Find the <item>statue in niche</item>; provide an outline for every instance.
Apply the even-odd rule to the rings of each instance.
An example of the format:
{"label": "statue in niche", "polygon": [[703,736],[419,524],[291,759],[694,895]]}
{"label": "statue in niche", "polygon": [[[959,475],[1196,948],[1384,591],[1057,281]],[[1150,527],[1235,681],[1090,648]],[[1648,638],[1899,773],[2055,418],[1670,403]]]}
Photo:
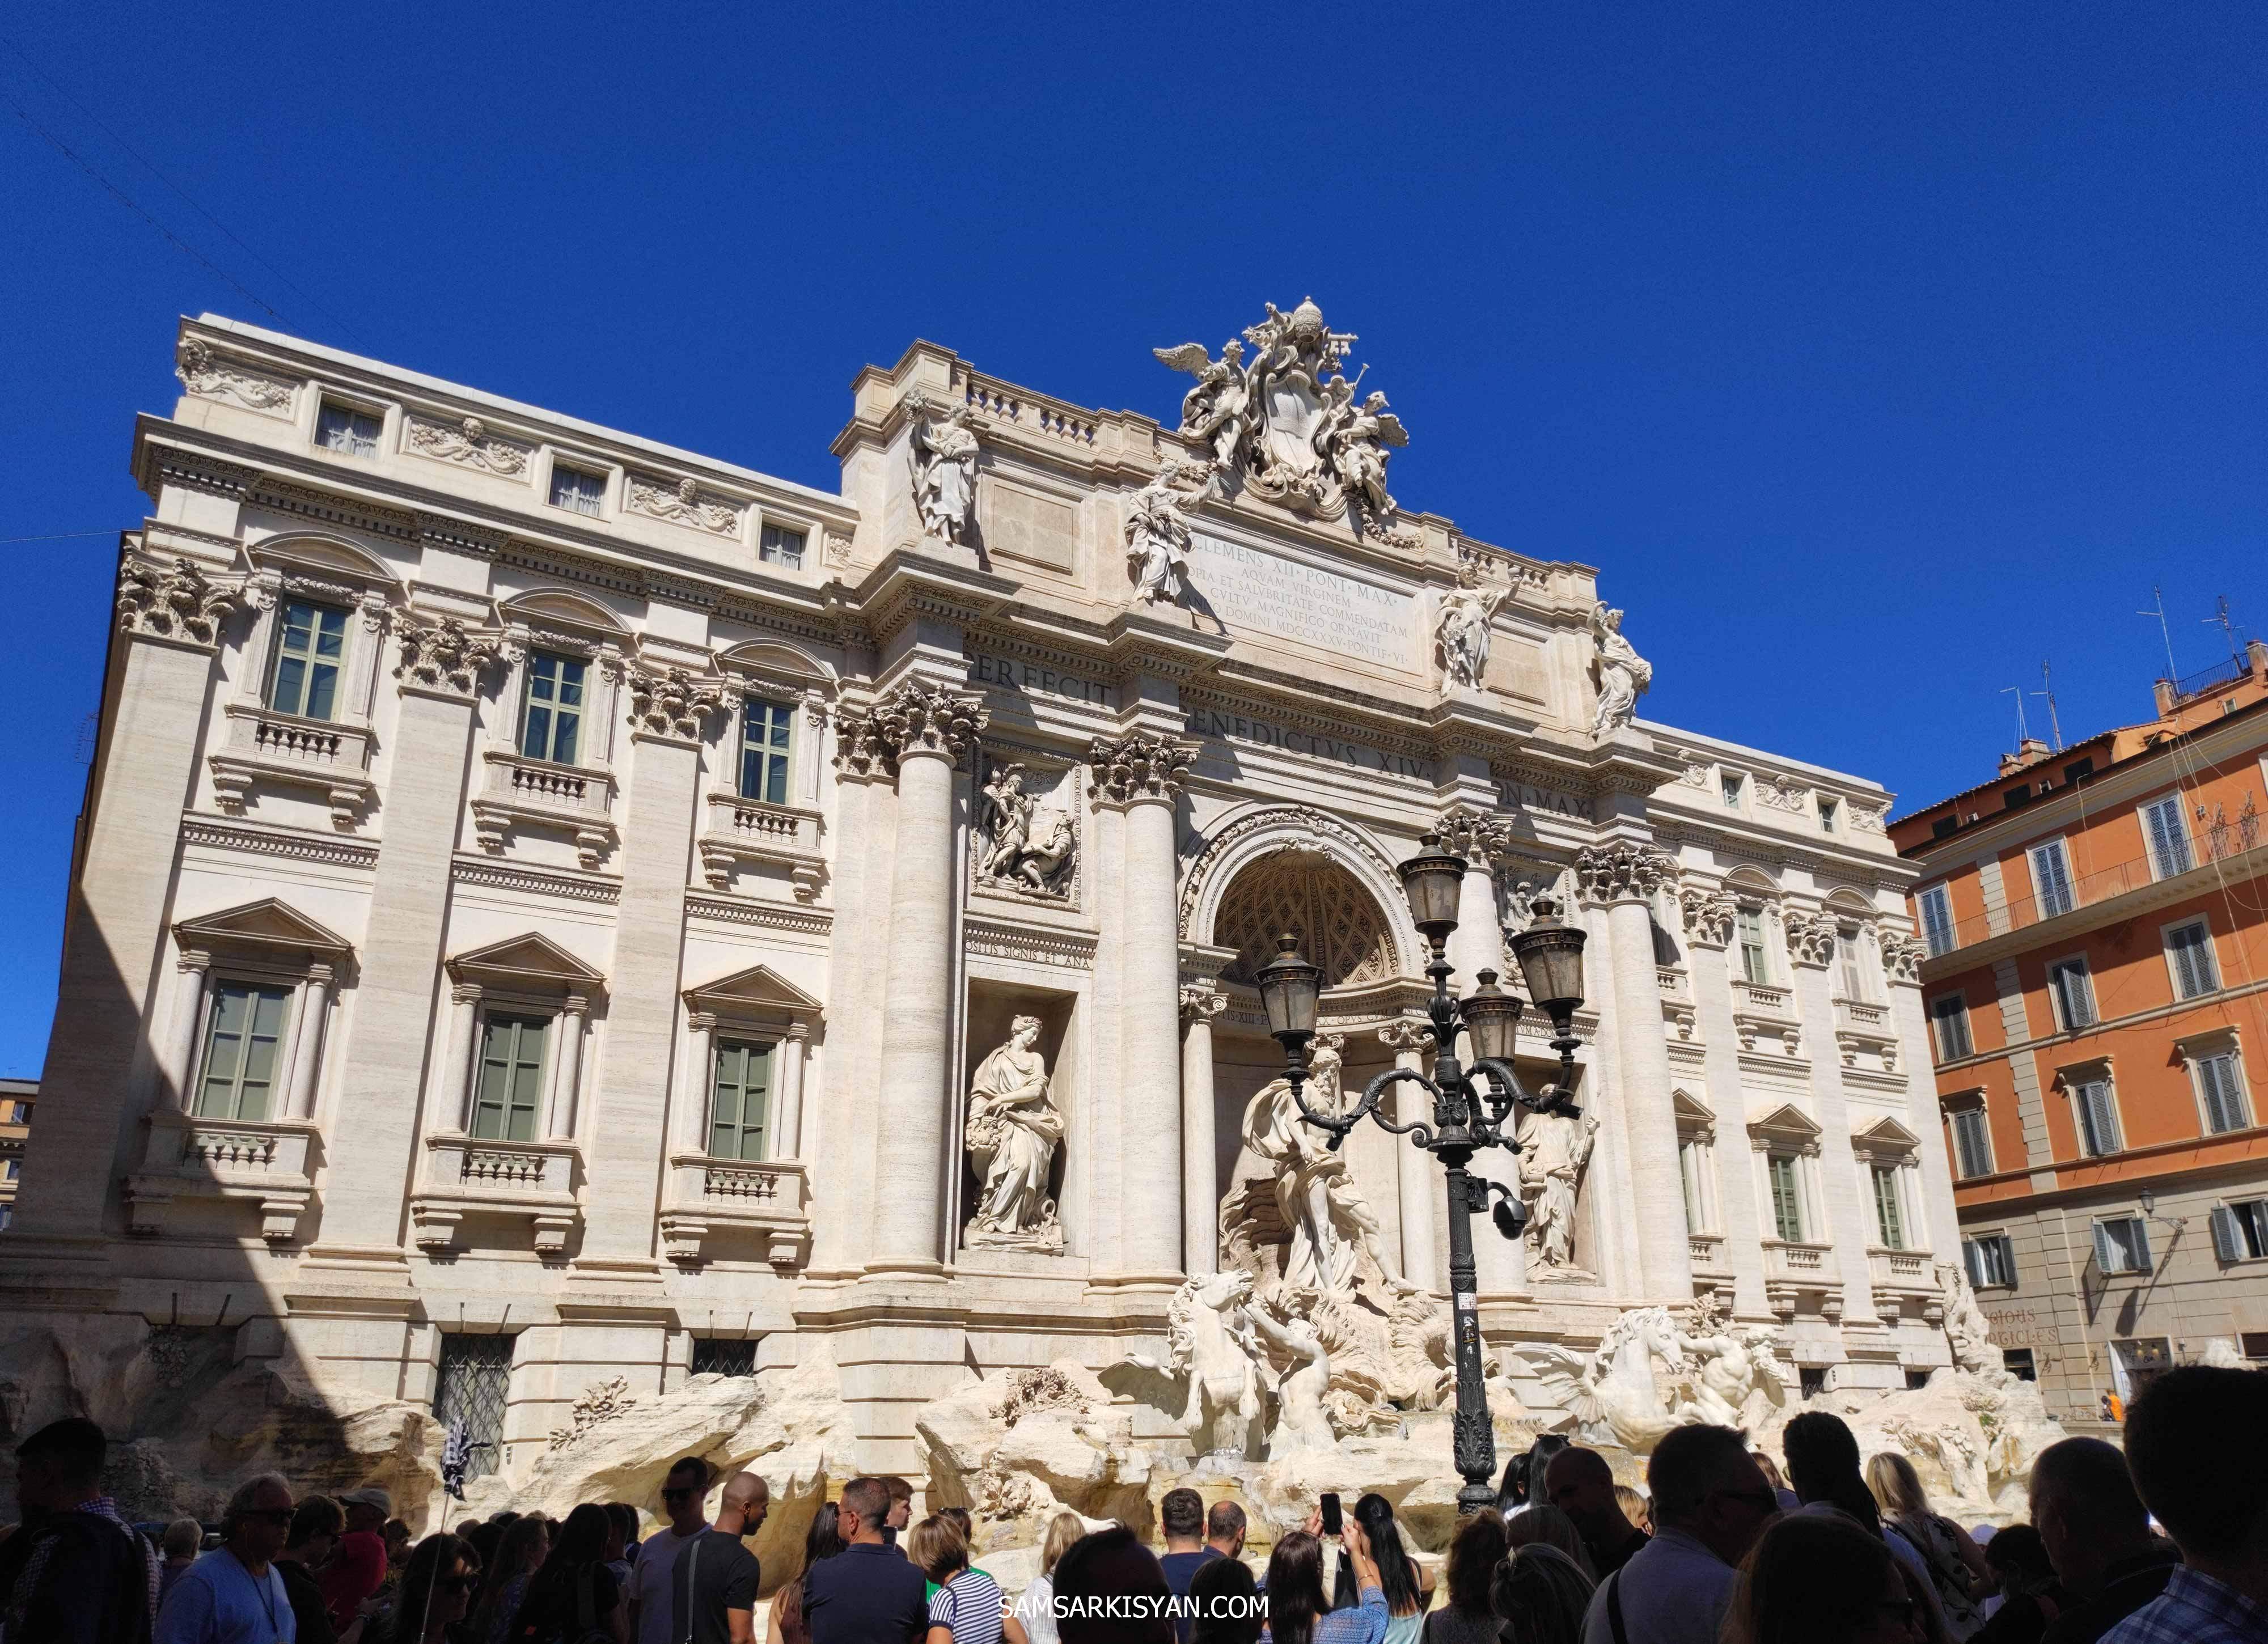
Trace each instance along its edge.
{"label": "statue in niche", "polygon": [[925,394],[917,388],[907,395],[905,404],[911,418],[911,455],[915,495],[926,535],[961,547],[970,541],[978,442],[969,425],[968,406],[955,403],[939,423]]}
{"label": "statue in niche", "polygon": [[1436,624],[1436,646],[1446,679],[1454,686],[1479,689],[1491,653],[1492,618],[1509,596],[1510,589],[1484,590],[1473,587],[1462,587],[1442,597]]}
{"label": "statue in niche", "polygon": [[1653,666],[1639,656],[1621,632],[1624,613],[1600,601],[1595,604],[1589,621],[1598,686],[1598,704],[1592,729],[1594,738],[1604,738],[1630,724],[1634,718],[1637,699],[1650,687]]}
{"label": "statue in niche", "polygon": [[1572,1267],[1576,1213],[1581,1181],[1594,1147],[1599,1121],[1594,1112],[1578,1119],[1558,1111],[1529,1114],[1520,1132],[1520,1190],[1529,1211],[1528,1230],[1541,1260],[1550,1268]]}
{"label": "statue in niche", "polygon": [[1013,1019],[1008,1040],[986,1055],[972,1079],[966,1141],[973,1164],[983,1181],[978,1208],[967,1233],[970,1245],[1015,1246],[1060,1251],[1064,1240],[1056,1202],[1048,1193],[1049,1173],[1065,1125],[1049,1098],[1048,1068],[1036,1046],[1042,1025],[1037,1017],[1021,1015]]}
{"label": "statue in niche", "polygon": [[[1391,1288],[1402,1291],[1411,1288],[1398,1281],[1381,1244],[1379,1219],[1354,1179],[1344,1153],[1329,1150],[1328,1133],[1304,1121],[1287,1080],[1278,1079],[1253,1096],[1243,1119],[1243,1137],[1252,1153],[1275,1168],[1275,1205],[1291,1237],[1280,1279],[1285,1286],[1340,1293],[1355,1288],[1358,1252],[1367,1253]],[[1337,1112],[1341,1106],[1342,1035],[1319,1034],[1310,1054],[1310,1075],[1305,1090],[1308,1105],[1319,1112]]]}
{"label": "statue in niche", "polygon": [[981,822],[990,837],[977,864],[980,879],[1047,894],[1062,894],[1076,853],[1076,833],[1068,810],[1062,803],[1042,806],[1024,790],[1024,765],[994,766],[981,795]]}
{"label": "statue in niche", "polygon": [[1129,575],[1134,581],[1138,598],[1145,603],[1182,604],[1189,591],[1187,561],[1190,539],[1189,517],[1198,503],[1198,495],[1181,488],[1178,482],[1185,473],[1206,473],[1206,466],[1168,458],[1151,481],[1132,497],[1124,528]]}

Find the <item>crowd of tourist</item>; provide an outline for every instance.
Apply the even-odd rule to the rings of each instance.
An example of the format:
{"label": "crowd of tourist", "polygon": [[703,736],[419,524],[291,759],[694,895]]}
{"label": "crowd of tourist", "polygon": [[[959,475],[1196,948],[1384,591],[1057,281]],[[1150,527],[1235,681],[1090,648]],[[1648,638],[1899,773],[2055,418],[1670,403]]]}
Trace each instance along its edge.
{"label": "crowd of tourist", "polygon": [[2268,1644],[2268,1374],[2192,1366],[2161,1376],[2128,1410],[2124,1447],[2076,1436],[2043,1451],[2029,1475],[2029,1523],[1966,1530],[1935,1510],[1913,1465],[1895,1452],[1867,1458],[1838,1417],[1807,1410],[1783,1430],[1781,1465],[1730,1427],[1688,1425],[1659,1441],[1638,1492],[1597,1451],[1548,1438],[1508,1466],[1498,1504],[1460,1524],[1437,1583],[1381,1494],[1361,1494],[1330,1536],[1336,1495],[1276,1541],[1256,1573],[1242,1508],[1176,1487],[1160,1501],[1160,1552],[1130,1528],[1060,1512],[1045,1528],[1035,1575],[1012,1594],[976,1562],[970,1514],[950,1506],[913,1520],[914,1486],[900,1478],[855,1478],[812,1518],[796,1571],[761,1607],[762,1567],[748,1545],[770,1511],[765,1481],[744,1471],[723,1479],[713,1522],[703,1515],[718,1481],[700,1457],[679,1460],[663,1480],[652,1533],[630,1503],[585,1502],[561,1518],[503,1512],[415,1540],[381,1488],[302,1495],[273,1472],[244,1480],[212,1531],[195,1520],[129,1525],[101,1490],[106,1435],[85,1419],[53,1422],[18,1448],[20,1522],[0,1540],[0,1642],[24,1644],[749,1644],[761,1634],[784,1644]]}

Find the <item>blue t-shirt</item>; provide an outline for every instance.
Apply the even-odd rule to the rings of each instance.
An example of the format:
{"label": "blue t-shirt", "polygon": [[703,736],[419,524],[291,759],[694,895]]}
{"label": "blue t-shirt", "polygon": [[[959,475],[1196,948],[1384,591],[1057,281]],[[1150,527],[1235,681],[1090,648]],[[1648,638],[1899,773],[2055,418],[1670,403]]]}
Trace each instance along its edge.
{"label": "blue t-shirt", "polygon": [[928,1624],[924,1574],[895,1548],[875,1543],[858,1543],[810,1567],[805,1576],[804,1612],[812,1644],[888,1644],[922,1638]]}
{"label": "blue t-shirt", "polygon": [[[1224,1556],[1217,1550],[1208,1545],[1193,1552],[1169,1552],[1160,1556],[1159,1560],[1170,1592],[1177,1598],[1186,1597],[1195,1574],[1207,1564]],[[1178,1613],[1173,1619],[1178,1639],[1186,1640],[1193,1625],[1194,1616]]]}
{"label": "blue t-shirt", "polygon": [[256,1580],[226,1547],[202,1555],[167,1592],[153,1636],[153,1644],[297,1644],[297,1622],[282,1575],[271,1563]]}

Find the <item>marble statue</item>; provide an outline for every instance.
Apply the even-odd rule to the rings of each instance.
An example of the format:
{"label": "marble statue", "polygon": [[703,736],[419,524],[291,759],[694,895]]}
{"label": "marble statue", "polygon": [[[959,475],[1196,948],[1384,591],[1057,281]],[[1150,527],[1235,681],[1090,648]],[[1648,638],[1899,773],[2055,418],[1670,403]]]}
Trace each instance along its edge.
{"label": "marble statue", "polygon": [[2002,1359],[1990,1339],[1990,1323],[1980,1309],[1965,1270],[1959,1263],[1938,1262],[1936,1267],[1944,1315],[1944,1327],[1956,1368],[1970,1371],[1998,1373],[2003,1369]]}
{"label": "marble statue", "polygon": [[[1353,1288],[1359,1252],[1366,1252],[1391,1286],[1399,1287],[1380,1241],[1380,1221],[1351,1174],[1345,1154],[1329,1149],[1328,1132],[1304,1121],[1288,1081],[1278,1078],[1251,1097],[1243,1119],[1245,1145],[1275,1170],[1274,1198],[1290,1237],[1281,1276],[1284,1285],[1336,1292]],[[1342,1104],[1340,1035],[1322,1034],[1313,1046],[1306,1097],[1316,1112],[1336,1112]]]}
{"label": "marble statue", "polygon": [[1204,472],[1204,464],[1188,464],[1168,458],[1153,478],[1131,500],[1124,528],[1129,575],[1133,579],[1138,598],[1145,603],[1175,605],[1184,600],[1189,589],[1187,564],[1190,537],[1189,519],[1197,504],[1198,496],[1176,484],[1184,473]]}
{"label": "marble statue", "polygon": [[967,1241],[973,1245],[1014,1245],[1060,1251],[1064,1239],[1056,1204],[1047,1190],[1050,1167],[1064,1131],[1064,1120],[1049,1099],[1048,1066],[1036,1046],[1042,1024],[1035,1016],[1020,1016],[1013,1019],[1008,1040],[986,1055],[972,1080],[966,1140],[971,1159],[983,1182],[978,1209],[969,1226]]}
{"label": "marble statue", "polygon": [[1486,590],[1463,586],[1442,597],[1435,625],[1436,650],[1447,680],[1453,686],[1476,689],[1482,685],[1491,647],[1491,620],[1509,595],[1510,589]]}
{"label": "marble statue", "polygon": [[905,403],[911,418],[911,453],[914,492],[927,535],[961,547],[970,541],[978,442],[969,425],[968,406],[955,403],[939,422],[925,394],[917,388],[907,395]]}
{"label": "marble statue", "polygon": [[1519,1189],[1528,1207],[1528,1230],[1542,1262],[1549,1267],[1562,1268],[1572,1266],[1576,1214],[1580,1186],[1595,1141],[1599,1120],[1594,1112],[1578,1119],[1557,1110],[1530,1114],[1520,1130]]}
{"label": "marble statue", "polygon": [[1677,1326],[1666,1308],[1657,1305],[1624,1310],[1608,1328],[1595,1353],[1586,1355],[1557,1346],[1521,1350],[1521,1357],[1572,1419],[1578,1441],[1589,1444],[1618,1444],[1635,1454],[1647,1454],[1666,1433],[1699,1419],[1690,1409],[1674,1413],[1653,1368],[1657,1357],[1681,1372],[1686,1369]]}
{"label": "marble statue", "polygon": [[1777,1331],[1768,1325],[1737,1326],[1732,1321],[1729,1303],[1697,1299],[1689,1313],[1688,1328],[1677,1335],[1677,1348],[1691,1357],[1691,1399],[1675,1413],[1684,1419],[1718,1426],[1744,1427],[1755,1425],[1758,1413],[1750,1408],[1753,1400],[1777,1408],[1785,1403],[1790,1388],[1775,1354]]}
{"label": "marble statue", "polygon": [[1268,1306],[1246,1310],[1252,1325],[1279,1362],[1275,1386],[1277,1413],[1267,1435],[1266,1458],[1275,1462],[1294,1455],[1333,1450],[1337,1439],[1324,1402],[1330,1390],[1331,1360],[1312,1314],[1318,1298],[1314,1293],[1287,1284],[1278,1288]]}
{"label": "marble statue", "polygon": [[1338,519],[1352,503],[1366,522],[1395,540],[1409,539],[1389,528],[1399,510],[1384,482],[1389,451],[1407,445],[1408,433],[1377,391],[1357,404],[1354,386],[1339,369],[1356,336],[1328,330],[1320,309],[1310,298],[1288,313],[1268,303],[1266,318],[1243,333],[1244,346],[1231,341],[1215,360],[1199,342],[1152,350],[1159,361],[1198,380],[1183,401],[1181,437],[1211,452],[1217,481],[1245,485],[1259,496],[1320,517]]}
{"label": "marble statue", "polygon": [[1045,893],[1061,893],[1076,855],[1076,833],[1068,811],[1060,804],[1043,806],[1024,789],[1024,765],[994,766],[980,795],[980,823],[987,836],[977,867],[979,878]]}
{"label": "marble statue", "polygon": [[1602,601],[1595,603],[1590,620],[1598,693],[1598,704],[1592,728],[1594,738],[1604,738],[1630,724],[1634,718],[1637,699],[1650,687],[1653,666],[1639,656],[1620,631],[1624,613]]}
{"label": "marble statue", "polygon": [[[1169,1370],[1186,1380],[1188,1392],[1180,1420],[1197,1453],[1243,1455],[1249,1432],[1263,1411],[1257,1366],[1263,1359],[1246,1307],[1253,1290],[1250,1274],[1230,1267],[1218,1273],[1191,1277],[1176,1291],[1168,1310]],[[1135,1354],[1134,1362],[1147,1366],[1154,1361]]]}

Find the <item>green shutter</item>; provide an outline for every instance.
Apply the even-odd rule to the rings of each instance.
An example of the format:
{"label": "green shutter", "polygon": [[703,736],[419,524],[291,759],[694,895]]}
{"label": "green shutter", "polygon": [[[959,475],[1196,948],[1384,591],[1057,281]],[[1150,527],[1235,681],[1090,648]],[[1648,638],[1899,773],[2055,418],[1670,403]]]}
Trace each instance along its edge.
{"label": "green shutter", "polygon": [[1778,1237],[1784,1242],[1800,1244],[1803,1240],[1803,1229],[1795,1173],[1795,1160],[1788,1155],[1771,1156],[1769,1163],[1773,1211]]}
{"label": "green shutter", "polygon": [[484,1140],[535,1141],[541,1105],[545,1041],[549,1024],[544,1019],[498,1014],[488,1016],[483,1035],[473,1131],[475,1137]]}
{"label": "green shutter", "polygon": [[710,1157],[756,1163],[765,1158],[769,1088],[772,1046],[722,1040],[717,1046],[712,1086]]}
{"label": "green shutter", "polygon": [[1895,1168],[1877,1166],[1872,1171],[1879,1225],[1883,1246],[1892,1250],[1903,1250],[1904,1246],[1902,1222],[1896,1186],[1896,1175]]}
{"label": "green shutter", "polygon": [[198,1116],[230,1119],[262,1120],[272,1117],[280,1044],[289,997],[286,988],[223,982],[215,991],[209,1023],[202,1071],[195,1105]]}

